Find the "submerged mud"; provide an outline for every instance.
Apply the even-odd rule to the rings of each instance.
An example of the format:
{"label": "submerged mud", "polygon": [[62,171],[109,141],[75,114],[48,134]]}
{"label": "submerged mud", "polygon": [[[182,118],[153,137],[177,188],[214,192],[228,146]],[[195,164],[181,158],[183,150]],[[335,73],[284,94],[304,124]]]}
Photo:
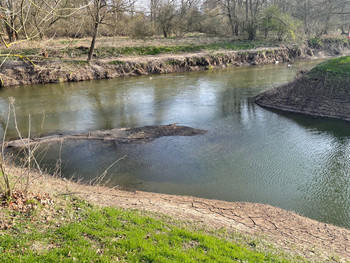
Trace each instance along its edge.
{"label": "submerged mud", "polygon": [[146,143],[158,138],[166,136],[192,136],[204,134],[206,133],[206,131],[185,126],[179,126],[175,124],[163,125],[151,126],[147,126],[136,128],[122,128],[103,131],[96,131],[92,132],[75,134],[65,135],[57,135],[47,136],[39,138],[25,139],[20,139],[7,142],[5,146],[8,147],[20,148],[25,147],[36,144],[49,143],[53,143],[58,141],[79,140],[95,140],[112,141],[116,143],[130,144],[133,143]]}

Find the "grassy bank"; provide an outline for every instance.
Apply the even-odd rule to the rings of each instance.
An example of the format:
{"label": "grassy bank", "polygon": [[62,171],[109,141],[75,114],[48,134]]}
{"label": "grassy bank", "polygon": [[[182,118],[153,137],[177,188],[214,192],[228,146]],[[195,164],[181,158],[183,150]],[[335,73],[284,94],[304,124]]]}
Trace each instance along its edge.
{"label": "grassy bank", "polygon": [[344,77],[350,77],[350,56],[343,56],[345,57],[340,57],[331,59],[319,64],[311,70],[309,74],[313,77],[322,75],[326,76],[326,75],[331,78]]}
{"label": "grassy bank", "polygon": [[[114,45],[111,43],[99,43],[95,51],[95,54],[97,58],[101,59],[113,57],[128,56],[140,56],[149,55],[172,54],[210,51],[227,50],[244,50],[267,46],[275,46],[274,44],[255,41],[256,42],[244,41],[230,41],[226,39],[213,39],[212,41],[204,42],[199,41],[197,42],[186,42],[184,43],[179,40],[179,42],[174,41],[169,43],[163,42],[146,41],[142,43],[137,43],[140,45],[128,45],[126,41],[123,46],[119,45]],[[89,44],[81,41],[74,42],[65,48],[59,41],[54,41],[53,46],[57,46],[53,50],[48,49],[48,58],[58,57],[73,58],[81,58],[87,56],[89,49]],[[43,48],[38,45],[38,48],[19,48],[15,50],[15,53],[24,56],[32,57],[39,56],[40,58]],[[5,50],[1,53],[4,55],[13,51],[9,50]]]}
{"label": "grassy bank", "polygon": [[[244,50],[251,49],[256,47],[265,46],[261,43],[257,43],[242,41],[237,42],[223,42],[207,44],[176,45],[165,46],[159,45],[160,46],[146,45],[142,46],[120,47],[114,47],[102,46],[96,49],[96,53],[99,58],[115,57],[122,56],[137,56],[148,55],[171,54],[185,53],[206,51],[229,50]],[[87,55],[87,50],[79,52],[78,56]],[[71,49],[67,52],[77,52],[77,49]]]}
{"label": "grassy bank", "polygon": [[306,76],[306,78],[310,83],[311,86],[313,82],[317,83],[320,82],[319,89],[323,88],[324,92],[330,93],[330,97],[335,96],[342,96],[343,92],[345,95],[349,94],[350,67],[350,56],[345,56],[343,57],[333,58],[322,63],[313,68]]}
{"label": "grassy bank", "polygon": [[260,241],[243,237],[239,234],[229,233],[223,230],[218,232],[197,228],[193,225],[180,222],[154,214],[130,210],[124,210],[113,208],[104,208],[93,206],[86,202],[76,198],[59,198],[54,202],[48,197],[37,196],[22,203],[17,201],[8,207],[0,209],[0,220],[3,224],[0,233],[0,262],[116,262],[217,262],[305,262],[300,258],[289,256],[270,246],[261,247]]}
{"label": "grassy bank", "polygon": [[[217,51],[220,50],[245,50],[263,47],[277,47],[283,45],[296,45],[301,47],[306,45],[315,50],[323,50],[344,48],[348,48],[350,44],[347,39],[339,38],[334,38],[312,39],[302,42],[301,41],[292,43],[261,40],[248,41],[235,39],[226,37],[213,37],[202,35],[198,35],[190,37],[162,38],[135,39],[124,37],[101,37],[96,41],[95,58],[103,59],[113,57],[154,55]],[[1,55],[5,58],[8,53],[31,57],[42,57],[43,51],[47,52],[48,59],[56,58],[73,59],[86,59],[91,41],[88,37],[78,39],[52,39],[48,41],[34,41],[19,43],[15,45],[10,49],[5,49],[1,51]]]}

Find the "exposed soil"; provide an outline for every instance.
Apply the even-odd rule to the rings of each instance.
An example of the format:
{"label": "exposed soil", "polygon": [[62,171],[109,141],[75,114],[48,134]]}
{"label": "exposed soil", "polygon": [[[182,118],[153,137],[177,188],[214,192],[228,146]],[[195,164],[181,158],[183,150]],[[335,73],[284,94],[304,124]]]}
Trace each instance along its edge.
{"label": "exposed soil", "polygon": [[46,60],[34,61],[35,67],[31,62],[25,61],[6,61],[2,66],[0,71],[1,83],[1,87],[7,87],[21,85],[84,81],[116,78],[126,76],[144,75],[153,74],[163,74],[190,71],[207,70],[215,68],[236,67],[244,65],[259,65],[280,62],[288,62],[292,60],[306,58],[330,56],[345,54],[350,52],[349,46],[337,43],[328,43],[330,44],[310,48],[308,45],[300,46],[284,46],[235,51],[229,50],[174,54],[163,54],[151,56],[139,56],[113,57],[101,59],[94,59],[89,65],[85,61],[73,59],[62,60],[54,56]]}
{"label": "exposed soil", "polygon": [[94,204],[105,206],[112,206],[157,212],[171,216],[176,219],[195,222],[202,226],[218,229],[225,228],[231,231],[237,231],[244,234],[266,239],[277,247],[289,251],[293,254],[301,255],[314,262],[325,262],[350,260],[350,230],[319,222],[306,218],[289,211],[263,204],[236,202],[227,202],[215,200],[211,200],[187,196],[178,196],[137,191],[131,192],[103,187],[79,184],[45,175],[38,175],[31,189],[40,191],[44,189],[52,195],[74,195],[85,199]]}
{"label": "exposed soil", "polygon": [[6,147],[15,147],[20,148],[34,144],[51,143],[59,141],[78,140],[96,140],[113,141],[116,143],[130,144],[133,143],[146,143],[158,138],[166,136],[191,136],[205,134],[206,131],[185,126],[177,125],[174,123],[167,125],[147,126],[135,128],[123,128],[101,131],[96,131],[92,132],[75,134],[65,135],[55,135],[36,138],[29,140],[27,138],[10,141],[6,142]]}
{"label": "exposed soil", "polygon": [[2,86],[6,87],[19,85],[42,84],[48,83],[71,82],[90,80],[110,79],[125,76],[129,76],[155,74],[162,74],[178,72],[191,71],[206,70],[214,68],[235,67],[248,64],[257,65],[279,62],[284,62],[299,58],[309,57],[314,55],[307,46],[302,48],[294,46],[290,47],[266,48],[251,49],[252,50],[209,52],[175,54],[164,54],[156,56],[141,56],[123,57],[95,60],[90,64],[83,63],[79,61],[62,62],[61,60],[48,60],[37,62],[35,67],[30,62],[18,61],[7,61],[2,65],[0,73]]}
{"label": "exposed soil", "polygon": [[258,95],[254,98],[254,102],[261,106],[290,112],[301,113],[315,116],[335,118],[350,121],[350,109],[349,105],[350,101],[350,87],[349,85],[350,81],[349,77],[342,79],[342,83],[334,83],[328,84],[326,80],[326,76],[311,77],[307,74],[304,74],[295,80],[287,84],[264,92]]}

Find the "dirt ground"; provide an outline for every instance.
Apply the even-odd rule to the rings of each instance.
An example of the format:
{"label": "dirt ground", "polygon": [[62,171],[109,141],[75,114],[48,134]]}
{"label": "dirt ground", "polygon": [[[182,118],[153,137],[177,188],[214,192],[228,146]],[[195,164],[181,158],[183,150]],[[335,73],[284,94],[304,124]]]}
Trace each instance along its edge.
{"label": "dirt ground", "polygon": [[225,228],[230,231],[235,231],[250,236],[261,238],[270,242],[276,247],[290,252],[295,255],[300,255],[314,262],[344,262],[350,260],[350,230],[319,222],[301,216],[295,213],[268,205],[255,203],[231,202],[204,199],[188,196],[180,196],[143,192],[138,191],[133,192],[98,186],[91,186],[72,182],[65,179],[56,178],[46,175],[38,175],[33,182],[32,189],[40,191],[44,189],[52,196],[72,195],[80,197],[94,204],[104,206],[113,206],[122,208],[143,210],[165,214],[179,220],[191,221],[202,227],[208,227],[216,229]]}

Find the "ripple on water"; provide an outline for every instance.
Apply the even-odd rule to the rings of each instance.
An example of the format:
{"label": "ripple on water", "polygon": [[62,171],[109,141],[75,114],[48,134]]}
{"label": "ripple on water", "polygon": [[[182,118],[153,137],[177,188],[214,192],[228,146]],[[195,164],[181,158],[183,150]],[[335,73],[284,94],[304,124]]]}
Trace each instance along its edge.
{"label": "ripple on water", "polygon": [[[350,125],[343,122],[266,110],[253,104],[251,98],[261,91],[289,81],[295,73],[282,64],[220,71],[199,72],[161,76],[155,76],[151,80],[142,77],[70,84],[57,86],[49,85],[0,90],[0,100],[10,96],[15,97],[18,109],[18,122],[22,131],[27,130],[28,114],[31,114],[33,131],[41,128],[42,110],[47,113],[43,133],[70,132],[164,124],[173,122],[208,130],[204,136],[160,138],[150,143],[128,145],[100,142],[77,142],[66,144],[62,147],[63,169],[65,176],[82,176],[88,181],[100,174],[119,158],[126,156],[110,169],[108,175],[110,185],[117,185],[131,189],[188,195],[232,201],[245,201],[266,203],[295,211],[312,218],[350,228],[350,177]],[[46,154],[45,161],[53,167],[59,157],[60,145],[56,143]],[[5,119],[6,106],[0,103],[0,118]],[[15,137],[15,132],[10,129],[8,134]],[[0,131],[4,128],[0,121]]]}

